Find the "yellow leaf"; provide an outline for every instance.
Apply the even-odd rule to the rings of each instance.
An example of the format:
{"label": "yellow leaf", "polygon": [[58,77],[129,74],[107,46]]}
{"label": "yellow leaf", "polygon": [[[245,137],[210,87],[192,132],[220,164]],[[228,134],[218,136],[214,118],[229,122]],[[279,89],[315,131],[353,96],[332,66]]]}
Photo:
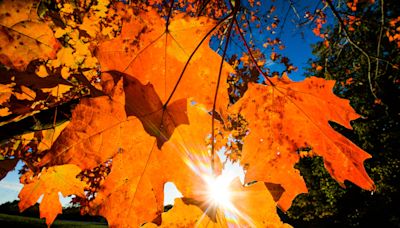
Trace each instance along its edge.
{"label": "yellow leaf", "polygon": [[73,87],[69,85],[59,84],[58,86],[51,88],[44,88],[41,90],[45,93],[49,93],[53,96],[57,98],[61,98],[65,92],[67,92]]}
{"label": "yellow leaf", "polygon": [[73,49],[69,48],[62,48],[57,54],[57,58],[54,60],[49,61],[48,66],[56,68],[63,65],[69,67],[74,68],[75,66],[75,60],[73,54]]}
{"label": "yellow leaf", "polygon": [[49,225],[53,222],[58,214],[62,213],[62,207],[59,198],[58,192],[61,192],[64,197],[74,194],[78,196],[85,197],[84,193],[85,183],[77,179],[76,176],[81,172],[80,168],[71,164],[58,166],[51,167],[47,169],[43,169],[40,175],[32,177],[33,176],[28,176],[24,177],[30,180],[28,183],[24,185],[18,196],[21,199],[18,205],[21,212],[25,210],[36,203],[39,197],[43,195],[43,198],[39,209],[41,218],[46,218],[46,224]]}
{"label": "yellow leaf", "polygon": [[20,92],[22,93],[19,93],[15,92],[14,95],[15,95],[17,99],[22,100],[28,100],[33,101],[36,97],[36,93],[32,90],[27,87],[22,85],[21,87],[20,87],[22,91]]}
{"label": "yellow leaf", "polygon": [[36,70],[35,72],[38,76],[43,78],[48,76],[49,75],[45,66],[44,65],[40,65]]}
{"label": "yellow leaf", "polygon": [[54,58],[57,50],[60,46],[58,42],[54,37],[52,31],[47,24],[39,20],[34,7],[35,1],[31,0],[21,2],[19,1],[0,1],[0,23],[1,27],[0,32],[0,50],[1,48],[0,62],[7,66],[12,67],[18,70],[25,70],[26,66],[33,60],[38,59],[45,59]]}
{"label": "yellow leaf", "polygon": [[9,108],[5,107],[4,108],[0,108],[0,115],[1,117],[6,116],[12,113],[9,111]]}
{"label": "yellow leaf", "polygon": [[61,71],[61,75],[64,79],[68,79],[68,77],[69,77],[71,73],[69,68],[64,66],[65,67],[62,67]]}
{"label": "yellow leaf", "polygon": [[42,136],[42,137],[38,146],[38,150],[39,152],[50,149],[52,145],[58,137],[62,131],[69,123],[69,121],[67,121],[62,124],[57,126],[53,129],[44,130],[41,132]]}

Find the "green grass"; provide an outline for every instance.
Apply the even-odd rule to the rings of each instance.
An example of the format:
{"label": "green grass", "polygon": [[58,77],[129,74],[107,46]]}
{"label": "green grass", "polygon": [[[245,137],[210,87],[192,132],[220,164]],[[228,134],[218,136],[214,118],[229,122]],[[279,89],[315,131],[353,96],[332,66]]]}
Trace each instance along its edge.
{"label": "green grass", "polygon": [[[0,214],[0,223],[2,228],[6,228],[11,227],[9,228],[24,227],[35,228],[39,227],[44,228],[42,227],[47,227],[44,219],[35,218],[19,216],[14,215]],[[56,220],[52,225],[51,227],[65,227],[63,228],[71,227],[75,227],[96,228],[103,228],[107,227],[107,225],[99,223],[93,222],[82,222],[74,221]]]}

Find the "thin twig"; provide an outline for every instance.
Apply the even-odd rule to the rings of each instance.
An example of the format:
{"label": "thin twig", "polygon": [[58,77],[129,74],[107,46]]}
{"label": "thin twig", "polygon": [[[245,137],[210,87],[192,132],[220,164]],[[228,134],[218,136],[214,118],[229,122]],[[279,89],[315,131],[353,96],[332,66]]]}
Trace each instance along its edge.
{"label": "thin twig", "polygon": [[387,60],[376,56],[370,55],[371,58],[378,60],[382,62],[384,62],[389,65],[393,67],[394,68],[398,68],[398,66],[392,62],[391,62]]}
{"label": "thin twig", "polygon": [[184,67],[170,95],[165,103],[164,102],[163,109],[167,109],[166,108],[173,96],[176,91],[179,84],[192,58],[197,51],[205,40],[206,40],[208,36],[210,36],[219,25],[233,15],[231,14],[228,15],[219,21],[218,22],[202,39],[193,51],[186,62]]}
{"label": "thin twig", "polygon": [[292,9],[294,13],[297,17],[299,20],[301,18],[298,13],[297,10],[294,5],[292,0],[288,0],[290,4],[290,6]]}
{"label": "thin twig", "polygon": [[200,0],[200,4],[202,4],[200,9],[197,10],[199,11],[195,14],[198,16],[200,16],[205,9],[208,4],[210,1],[211,0],[205,0],[207,1],[203,2],[203,5]]}
{"label": "thin twig", "polygon": [[[379,57],[380,55],[380,49],[382,37],[384,24],[385,17],[384,12],[384,0],[382,0],[380,1],[381,9],[381,22],[379,34],[377,48],[377,57]],[[377,58],[376,60],[375,77],[376,78],[378,77],[379,67],[379,59]]]}
{"label": "thin twig", "polygon": [[368,66],[367,72],[370,90],[373,96],[377,99],[377,97],[375,93],[372,85],[371,74],[371,60],[369,54],[353,41],[350,37],[346,28],[345,24],[337,11],[333,5],[331,0],[326,0],[327,3],[334,15],[336,17],[340,24],[343,29],[343,32],[347,39],[349,43],[353,46],[358,50],[366,57]]}
{"label": "thin twig", "polygon": [[216,88],[213,103],[212,111],[211,128],[211,167],[213,175],[215,175],[215,168],[214,164],[215,160],[215,144],[214,140],[215,140],[214,134],[215,118],[216,106],[218,94],[221,78],[223,65],[224,63],[226,54],[230,39],[234,21],[235,18],[238,10],[238,5],[236,5],[233,10],[232,18],[228,28],[225,45],[224,48],[219,70]]}
{"label": "thin twig", "polygon": [[[219,53],[220,50],[223,45],[223,43],[224,39],[221,39],[219,43],[218,47],[215,52],[218,53]],[[228,29],[228,27],[226,27],[223,33],[223,37],[225,37],[227,33]]]}
{"label": "thin twig", "polygon": [[269,85],[274,86],[273,82],[269,79],[269,78],[261,69],[258,65],[256,60],[255,59],[249,46],[240,28],[238,21],[237,22],[236,18],[233,18],[234,21],[239,34],[243,42],[245,47],[246,47],[247,51],[249,54],[251,59],[255,65],[256,68],[260,74],[264,77],[265,81],[269,83]]}

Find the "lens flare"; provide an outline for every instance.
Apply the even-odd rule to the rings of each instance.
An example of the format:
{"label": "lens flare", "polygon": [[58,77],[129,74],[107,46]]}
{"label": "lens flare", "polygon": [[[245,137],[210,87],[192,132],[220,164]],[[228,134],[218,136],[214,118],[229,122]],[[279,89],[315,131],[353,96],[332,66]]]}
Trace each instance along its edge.
{"label": "lens flare", "polygon": [[[211,160],[210,151],[202,144],[194,143],[190,141],[186,141],[185,143],[171,145],[177,150],[182,152],[182,156],[187,166],[199,177],[203,180],[202,185],[195,189],[194,188],[194,193],[201,201],[200,206],[204,211],[203,215],[196,221],[196,226],[201,226],[204,219],[208,216],[215,216],[216,221],[220,224],[224,224],[227,227],[240,227],[244,225],[247,227],[255,227],[251,218],[241,211],[234,205],[237,203],[237,198],[246,193],[237,190],[232,184],[236,179],[240,179],[243,184],[244,173],[243,168],[238,164],[235,165],[221,156],[220,159],[224,165],[223,165],[220,176],[215,176],[211,168]],[[220,154],[224,155],[224,150],[220,150]]]}
{"label": "lens flare", "polygon": [[250,227],[254,227],[252,220],[248,216],[237,209],[233,201],[239,196],[244,193],[236,191],[232,185],[232,184],[237,177],[238,179],[238,173],[233,171],[232,169],[223,169],[222,174],[216,177],[207,175],[204,175],[203,178],[207,185],[207,202],[209,206],[207,210],[215,210],[220,212],[217,212],[217,216],[222,215],[224,216],[222,224],[225,224],[229,227],[240,227],[245,224]]}
{"label": "lens flare", "polygon": [[229,176],[225,175],[221,175],[217,177],[215,177],[207,178],[208,197],[212,204],[213,204],[220,207],[229,208],[231,207],[230,196],[231,198],[231,192],[229,186],[232,180]]}

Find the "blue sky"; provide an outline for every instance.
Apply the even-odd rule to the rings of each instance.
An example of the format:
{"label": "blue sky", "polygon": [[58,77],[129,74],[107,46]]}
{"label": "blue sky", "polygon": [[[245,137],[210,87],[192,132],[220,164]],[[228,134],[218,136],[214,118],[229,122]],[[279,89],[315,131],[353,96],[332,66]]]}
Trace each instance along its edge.
{"label": "blue sky", "polygon": [[[311,47],[310,45],[321,40],[314,35],[310,27],[301,28],[299,29],[296,24],[304,15],[301,13],[308,10],[312,12],[317,1],[313,1],[301,1],[300,5],[294,6],[299,16],[298,18],[294,9],[287,3],[290,1],[276,1],[275,5],[277,6],[276,15],[280,16],[281,26],[283,23],[284,19],[282,15],[288,15],[288,17],[285,21],[283,29],[281,33],[277,29],[277,34],[283,42],[286,47],[285,49],[279,52],[288,57],[294,65],[298,67],[298,70],[289,75],[292,79],[297,81],[303,79],[304,70],[303,69],[307,64],[308,59],[312,58]],[[19,182],[18,170],[22,167],[22,163],[20,162],[15,170],[9,173],[4,179],[0,181],[0,204],[17,199],[18,193],[22,186]],[[165,204],[173,204],[173,198],[179,196],[179,193],[173,184],[169,183],[166,186]],[[233,170],[239,175],[243,175],[237,165],[230,164],[228,170]],[[271,71],[283,69],[276,64],[269,63],[270,65]],[[265,34],[253,38],[262,42],[266,39]],[[70,201],[67,199],[63,199],[62,201],[65,206]],[[265,56],[269,57],[270,53],[265,52]],[[270,7],[267,4],[266,9]]]}
{"label": "blue sky", "polygon": [[6,177],[2,180],[0,182],[0,204],[2,204],[5,202],[17,199],[18,195],[19,192],[22,187],[22,186],[19,182],[19,178],[18,171],[22,166],[22,162],[19,162],[16,169],[13,171],[8,173]]}
{"label": "blue sky", "polygon": [[[23,186],[23,185],[19,183],[19,177],[18,170],[22,169],[23,164],[24,163],[20,161],[17,165],[15,169],[7,174],[7,175],[4,179],[0,181],[0,204],[18,199],[18,194]],[[60,200],[62,204],[63,205],[65,206],[70,205],[69,204],[71,197],[63,197],[60,192],[59,194]],[[39,198],[39,203],[41,200],[41,198]]]}

